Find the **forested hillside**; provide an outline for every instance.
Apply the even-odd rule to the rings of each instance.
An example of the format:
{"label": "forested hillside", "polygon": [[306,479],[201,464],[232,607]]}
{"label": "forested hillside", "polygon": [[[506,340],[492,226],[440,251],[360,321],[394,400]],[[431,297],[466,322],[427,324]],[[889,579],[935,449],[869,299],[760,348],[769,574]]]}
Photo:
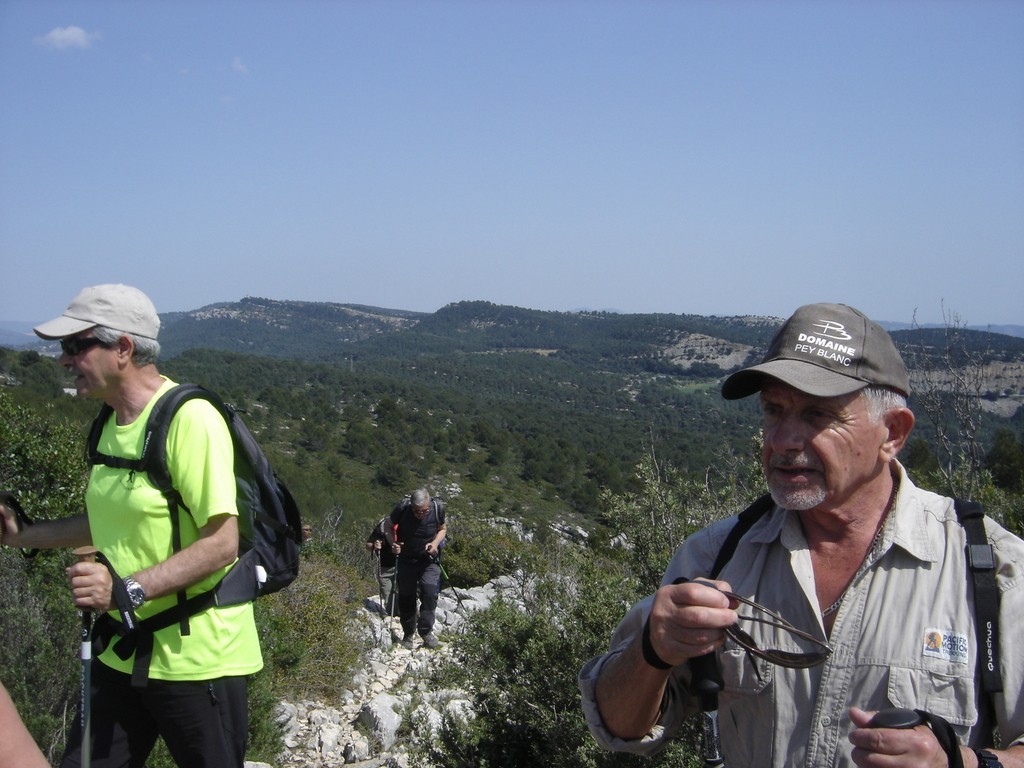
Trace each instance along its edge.
{"label": "forested hillside", "polygon": [[[205,383],[248,409],[249,419],[278,454],[284,476],[292,476],[313,516],[369,518],[385,507],[389,499],[417,482],[459,486],[466,505],[533,522],[557,519],[593,530],[601,523],[596,501],[600,490],[623,491],[636,463],[647,453],[697,478],[732,456],[747,457],[757,421],[754,402],[724,402],[717,393],[723,375],[760,355],[780,321],[772,318],[546,312],[477,302],[454,303],[431,315],[361,306],[250,299],[164,316],[162,370],[173,378]],[[977,331],[941,329],[912,329],[893,333],[917,372],[980,360],[986,377],[975,394],[984,407],[978,434],[989,445],[1000,428],[1022,434],[1021,394],[1024,377],[1024,339]],[[0,369],[84,422],[91,410],[60,395],[61,374],[47,359],[11,352]],[[926,444],[934,427],[921,420],[918,435]],[[921,442],[909,461],[931,459]]]}

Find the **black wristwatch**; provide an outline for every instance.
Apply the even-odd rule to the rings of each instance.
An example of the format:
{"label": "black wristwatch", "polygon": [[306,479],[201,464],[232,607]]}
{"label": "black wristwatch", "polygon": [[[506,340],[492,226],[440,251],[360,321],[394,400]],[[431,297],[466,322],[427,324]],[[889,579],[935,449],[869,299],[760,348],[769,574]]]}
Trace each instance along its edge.
{"label": "black wristwatch", "polygon": [[133,609],[136,609],[142,606],[146,599],[143,587],[133,578],[129,576],[124,578],[123,581]]}
{"label": "black wristwatch", "polygon": [[979,768],[1003,768],[1002,764],[996,756],[991,752],[985,749],[975,749],[974,752],[978,761]]}

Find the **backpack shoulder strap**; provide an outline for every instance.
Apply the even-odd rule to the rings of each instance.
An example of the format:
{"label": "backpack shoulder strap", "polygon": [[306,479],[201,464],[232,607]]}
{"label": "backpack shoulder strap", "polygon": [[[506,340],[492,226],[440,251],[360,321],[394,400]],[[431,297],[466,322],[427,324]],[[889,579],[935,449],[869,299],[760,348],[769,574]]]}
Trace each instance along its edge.
{"label": "backpack shoulder strap", "polygon": [[[174,486],[167,463],[167,437],[171,422],[181,407],[188,401],[199,398],[209,401],[227,418],[222,401],[210,391],[196,384],[182,383],[167,391],[155,404],[148,418],[142,453],[142,460],[150,480],[161,492],[167,500],[172,529],[172,552],[179,552],[182,548],[180,512],[192,515],[180,493]],[[174,613],[182,636],[190,635],[189,618],[197,610],[190,610],[190,600],[185,589],[180,589],[176,595],[177,603]],[[148,666],[148,659],[144,653],[142,662]]]}
{"label": "backpack shoulder strap", "polygon": [[412,513],[411,496],[406,496],[397,503],[394,511],[398,512],[397,524],[402,524],[406,522],[408,518]]}
{"label": "backpack shoulder strap", "polygon": [[147,472],[152,483],[166,495],[173,489],[167,466],[166,439],[170,423],[183,403],[198,396],[213,402],[223,413],[223,408],[214,394],[195,384],[179,384],[163,394],[153,406],[147,420],[141,455],[136,460],[99,453],[98,444],[104,428],[114,410],[105,402],[91,425],[87,445],[87,457],[90,464],[103,464],[110,467]]}
{"label": "backpack shoulder strap", "polygon": [[739,515],[736,523],[729,533],[718,554],[709,574],[710,578],[716,578],[721,571],[731,558],[740,540],[752,526],[772,508],[773,502],[770,494],[765,494],[753,502],[743,511]]}
{"label": "backpack shoulder strap", "polygon": [[107,423],[114,412],[112,407],[105,402],[91,424],[86,446],[86,458],[90,466],[99,464],[118,469],[138,470],[142,469],[142,459],[132,459],[121,457],[116,457],[100,453],[98,447],[102,433]]}
{"label": "backpack shoulder strap", "polygon": [[999,657],[999,625],[1000,595],[995,578],[995,560],[993,547],[988,541],[984,526],[984,508],[979,502],[955,499],[954,506],[959,522],[964,528],[967,540],[967,560],[974,591],[976,635],[980,658],[980,668],[983,689],[991,695],[1003,691]]}
{"label": "backpack shoulder strap", "polygon": [[[183,404],[189,400],[200,398],[209,401],[224,415],[224,407],[215,394],[196,384],[182,383],[164,393],[154,405],[148,418],[142,452],[141,461],[151,480],[166,496],[177,493],[173,488],[173,482],[168,470],[167,457],[167,434],[173,419]],[[184,507],[179,495],[175,502]]]}
{"label": "backpack shoulder strap", "polygon": [[[223,415],[224,409],[220,400],[211,392],[196,384],[184,383],[171,388],[160,397],[151,409],[146,425],[142,451],[138,463],[133,469],[146,471],[150,481],[163,495],[167,501],[171,524],[172,552],[179,552],[182,548],[180,513],[191,514],[180,493],[174,486],[167,462],[167,436],[172,421],[183,404],[195,398],[203,398],[214,404]],[[182,589],[177,594],[177,609],[175,613],[181,634],[185,636],[190,634],[188,618],[191,614],[186,609],[188,598],[186,590]],[[148,666],[148,658],[143,661]]]}
{"label": "backpack shoulder strap", "polygon": [[[692,658],[688,661],[691,671],[691,686],[700,698],[700,705],[705,714],[705,738],[709,745],[713,742],[717,746],[717,721],[713,713],[718,709],[718,693],[725,688],[715,654],[711,652],[702,656]],[[717,577],[734,553],[741,539],[752,526],[772,508],[773,502],[771,494],[764,494],[753,502],[737,516],[737,521],[727,536],[708,575],[713,579]],[[673,583],[679,583],[683,579],[678,579]],[[708,760],[707,765],[713,764]]]}

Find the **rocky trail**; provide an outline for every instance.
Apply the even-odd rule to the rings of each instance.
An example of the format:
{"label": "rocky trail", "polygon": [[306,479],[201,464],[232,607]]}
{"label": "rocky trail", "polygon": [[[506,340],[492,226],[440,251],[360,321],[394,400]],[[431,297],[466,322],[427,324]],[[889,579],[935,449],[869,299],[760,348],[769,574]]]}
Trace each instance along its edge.
{"label": "rocky trail", "polygon": [[275,763],[246,762],[245,768],[334,768],[341,765],[359,768],[406,768],[410,765],[408,745],[400,735],[410,731],[414,721],[420,729],[425,722],[435,734],[445,714],[467,719],[472,717],[472,703],[465,692],[456,690],[433,690],[428,683],[431,673],[451,654],[447,641],[458,631],[467,613],[488,606],[495,595],[512,595],[513,579],[500,579],[482,587],[458,591],[457,599],[452,588],[445,588],[439,597],[435,631],[442,645],[429,650],[418,643],[413,650],[404,649],[397,641],[402,635],[397,618],[383,617],[379,598],[375,596],[364,601],[363,622],[374,646],[367,656],[365,668],[355,678],[352,689],[341,692],[338,702],[281,702],[275,713],[284,731],[285,751]]}

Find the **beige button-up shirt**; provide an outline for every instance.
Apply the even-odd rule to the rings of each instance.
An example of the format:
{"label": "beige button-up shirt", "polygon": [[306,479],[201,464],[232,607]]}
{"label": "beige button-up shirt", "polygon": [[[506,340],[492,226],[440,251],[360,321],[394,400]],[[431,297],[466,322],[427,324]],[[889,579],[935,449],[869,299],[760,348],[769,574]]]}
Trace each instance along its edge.
{"label": "beige button-up shirt", "polygon": [[[1024,646],[1015,634],[1015,625],[1024,612],[1024,542],[986,518],[986,529],[996,557],[1002,633],[1000,655],[1004,693],[986,703],[976,671],[978,651],[964,532],[957,520],[952,500],[915,487],[900,465],[901,480],[895,507],[864,567],[848,589],[837,612],[829,642],[835,651],[823,665],[806,669],[785,669],[753,658],[729,641],[718,656],[725,687],[718,702],[723,757],[729,768],[744,766],[852,766],[848,707],[876,710],[892,707],[924,709],[951,722],[963,745],[991,747],[991,727],[997,723],[1004,747],[1024,742]],[[765,604],[796,626],[825,640],[807,544],[796,515],[775,507],[748,531],[720,575],[738,594]],[[687,688],[688,668],[685,664],[672,671],[659,722],[645,738],[629,742],[612,736],[603,726],[594,695],[595,682],[605,661],[623,650],[642,629],[652,598],[634,605],[613,634],[610,653],[587,662],[579,676],[585,715],[594,738],[605,748],[649,755],[657,751],[698,708]],[[706,575],[736,518],[714,524],[688,539],[671,561],[662,583]],[[749,622],[742,626],[764,648],[807,650],[776,630]]]}

